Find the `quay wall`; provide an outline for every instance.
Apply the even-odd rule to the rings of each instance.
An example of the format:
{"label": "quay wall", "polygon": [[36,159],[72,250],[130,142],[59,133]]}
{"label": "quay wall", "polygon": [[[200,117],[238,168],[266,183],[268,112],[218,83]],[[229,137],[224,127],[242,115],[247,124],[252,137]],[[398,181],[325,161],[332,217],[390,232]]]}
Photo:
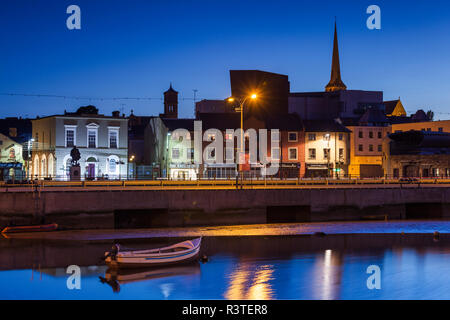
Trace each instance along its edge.
{"label": "quay wall", "polygon": [[46,223],[55,222],[67,229],[118,228],[211,225],[247,224],[258,223],[332,221],[374,219],[450,218],[450,187],[439,186],[418,188],[353,188],[291,189],[198,190],[108,190],[21,192],[0,192],[0,227],[28,223]]}

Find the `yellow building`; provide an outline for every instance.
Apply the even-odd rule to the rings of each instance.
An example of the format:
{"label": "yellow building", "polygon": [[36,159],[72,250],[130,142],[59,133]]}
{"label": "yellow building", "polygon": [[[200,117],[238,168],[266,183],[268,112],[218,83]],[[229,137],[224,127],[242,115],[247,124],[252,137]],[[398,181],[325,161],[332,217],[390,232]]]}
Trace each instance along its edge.
{"label": "yellow building", "polygon": [[350,134],[350,158],[349,173],[350,177],[361,178],[365,178],[380,177],[384,176],[382,165],[383,149],[382,150],[383,141],[391,132],[389,127],[379,127],[357,126],[348,126],[347,128],[352,131]]}
{"label": "yellow building", "polygon": [[450,132],[450,120],[443,120],[441,121],[434,121],[418,122],[408,123],[396,124],[392,124],[392,132],[405,132],[411,130],[423,131],[442,132]]}
{"label": "yellow building", "polygon": [[361,178],[371,178],[385,176],[382,165],[383,149],[383,142],[391,131],[388,125],[388,120],[381,109],[375,108],[369,108],[366,112],[355,124],[347,124],[347,128],[351,130],[350,137],[350,158],[349,173],[350,177]]}

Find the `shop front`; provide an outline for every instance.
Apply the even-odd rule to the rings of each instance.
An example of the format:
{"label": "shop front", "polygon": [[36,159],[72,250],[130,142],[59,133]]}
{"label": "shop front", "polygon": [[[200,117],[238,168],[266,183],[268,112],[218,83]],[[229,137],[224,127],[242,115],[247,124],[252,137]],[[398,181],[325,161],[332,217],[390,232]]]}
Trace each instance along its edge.
{"label": "shop front", "polygon": [[13,182],[26,180],[26,174],[24,170],[23,171],[23,167],[22,163],[16,162],[12,162],[8,163],[0,163],[0,179],[3,181]]}
{"label": "shop front", "polygon": [[329,177],[332,169],[332,164],[326,164],[306,164],[306,168],[305,177],[308,178],[322,178]]}

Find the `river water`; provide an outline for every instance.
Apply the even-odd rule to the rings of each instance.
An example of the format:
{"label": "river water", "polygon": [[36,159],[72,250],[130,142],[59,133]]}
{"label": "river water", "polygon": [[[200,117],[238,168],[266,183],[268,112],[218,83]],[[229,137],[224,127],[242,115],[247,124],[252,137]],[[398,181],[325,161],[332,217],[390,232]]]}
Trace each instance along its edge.
{"label": "river water", "polygon": [[[108,250],[115,241],[110,239],[82,241],[41,239],[0,239],[0,299],[450,299],[450,234],[444,232],[435,238],[432,233],[398,233],[391,233],[393,228],[387,227],[388,233],[374,233],[313,235],[207,236],[203,238],[202,255],[208,256],[208,261],[179,266],[145,270],[109,271],[99,258]],[[120,244],[132,248],[149,248],[179,241],[185,238],[121,239]],[[81,269],[80,289],[69,289],[67,285],[69,275],[66,269],[69,265],[78,265]],[[369,288],[377,274],[381,288]],[[379,268],[379,273],[367,272]]]}

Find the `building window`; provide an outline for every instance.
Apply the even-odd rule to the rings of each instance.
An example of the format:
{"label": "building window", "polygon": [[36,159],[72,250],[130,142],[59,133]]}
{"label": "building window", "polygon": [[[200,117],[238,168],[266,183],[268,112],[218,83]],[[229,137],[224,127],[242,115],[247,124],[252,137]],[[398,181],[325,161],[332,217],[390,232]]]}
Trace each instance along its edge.
{"label": "building window", "polygon": [[330,160],[330,149],[328,148],[324,148],[323,151],[323,158],[326,160]]}
{"label": "building window", "polygon": [[187,151],[187,158],[188,160],[192,160],[193,162],[194,158],[194,148],[188,148]]}
{"label": "building window", "polygon": [[288,142],[297,142],[298,136],[297,137],[297,132],[289,132],[288,135]]}
{"label": "building window", "polygon": [[382,133],[380,130],[378,133],[378,138],[381,139],[382,137]]}
{"label": "building window", "polygon": [[378,145],[378,152],[382,152],[382,145]]}
{"label": "building window", "polygon": [[95,130],[88,130],[88,148],[97,148],[97,131]]}
{"label": "building window", "polygon": [[280,160],[280,148],[272,148],[271,151],[271,159],[274,160]]}
{"label": "building window", "polygon": [[394,168],[393,170],[393,174],[394,178],[399,178],[399,169],[398,168]]}
{"label": "building window", "polygon": [[371,131],[369,131],[369,138],[373,138],[373,132]]}
{"label": "building window", "polygon": [[364,132],[360,131],[358,133],[359,138],[363,138],[363,133]]}
{"label": "building window", "polygon": [[297,148],[288,148],[288,159],[291,160],[298,160],[297,152]]}
{"label": "building window", "polygon": [[438,130],[439,132],[443,132],[443,128],[441,127],[439,127]]}
{"label": "building window", "polygon": [[316,139],[316,135],[315,133],[312,133],[308,134],[308,140],[311,141],[315,141]]}
{"label": "building window", "polygon": [[177,148],[172,148],[172,159],[179,159],[180,155],[180,150]]}
{"label": "building window", "polygon": [[271,138],[272,142],[279,142],[280,140],[280,133],[279,131],[271,130]]}
{"label": "building window", "polygon": [[109,162],[109,172],[112,173],[116,173],[117,168],[117,164],[115,159],[110,159]]}
{"label": "building window", "polygon": [[344,149],[343,148],[339,148],[339,160],[342,160],[344,157]]}
{"label": "building window", "polygon": [[373,146],[371,143],[369,146],[369,151],[372,152],[373,150]]}
{"label": "building window", "polygon": [[343,139],[343,133],[339,133],[339,140],[342,141]]}
{"label": "building window", "polygon": [[362,152],[363,150],[363,146],[364,145],[360,144],[358,146],[358,151]]}
{"label": "building window", "polygon": [[308,159],[313,160],[317,159],[316,158],[316,149],[312,148],[310,149],[308,149]]}
{"label": "building window", "polygon": [[66,147],[74,147],[75,145],[75,130],[73,129],[66,129]]}
{"label": "building window", "polygon": [[327,133],[323,135],[323,140],[326,141],[330,141],[330,135],[331,134]]}
{"label": "building window", "polygon": [[225,151],[225,160],[234,160],[234,148],[226,148]]}
{"label": "building window", "polygon": [[109,143],[109,148],[118,148],[119,146],[119,128],[111,128],[110,126],[108,135],[109,135],[108,139]]}

